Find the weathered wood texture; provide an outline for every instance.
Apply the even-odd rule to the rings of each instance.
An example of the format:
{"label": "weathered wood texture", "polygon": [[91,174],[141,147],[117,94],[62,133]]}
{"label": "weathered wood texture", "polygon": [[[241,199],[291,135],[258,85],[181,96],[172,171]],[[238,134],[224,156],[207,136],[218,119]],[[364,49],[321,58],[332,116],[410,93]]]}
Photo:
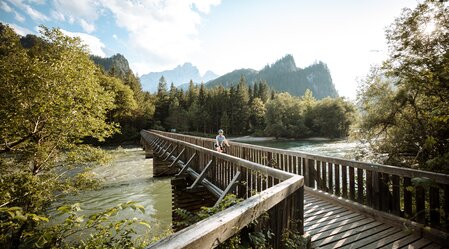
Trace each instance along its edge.
{"label": "weathered wood texture", "polygon": [[[289,151],[241,143],[230,142],[229,154],[268,166],[304,176],[306,186],[318,189],[381,211],[393,214],[399,217],[410,219],[427,226],[447,232],[449,231],[449,175],[386,165],[367,163],[294,151]],[[199,145],[208,148],[212,148],[214,141],[213,139],[194,137],[175,133],[157,132],[169,137]],[[428,178],[432,184],[424,187],[413,184],[413,177]]]}
{"label": "weathered wood texture", "polygon": [[427,239],[423,237],[421,233],[411,231],[407,226],[399,226],[380,221],[372,217],[351,210],[346,207],[338,206],[316,195],[315,190],[305,189],[304,201],[304,228],[306,233],[310,234],[312,242],[312,248],[418,248],[446,248],[444,244],[439,244]]}
{"label": "weathered wood texture", "polygon": [[196,188],[191,190],[187,190],[186,187],[190,186],[194,181],[188,176],[181,176],[175,177],[171,179],[172,193],[172,206],[173,204],[172,213],[172,217],[173,227],[174,231],[178,231],[181,229],[185,228],[185,226],[180,226],[179,224],[182,218],[178,216],[177,212],[174,211],[179,208],[191,212],[196,212],[200,210],[203,206],[209,207],[213,205],[216,201],[216,197],[211,194],[206,188],[202,187]]}
{"label": "weathered wood texture", "polygon": [[[264,229],[269,230],[275,234],[271,242],[274,248],[281,248],[281,242],[282,234],[287,230],[303,234],[303,191],[304,181],[303,177],[289,172],[262,165],[256,162],[217,152],[204,144],[198,145],[168,137],[164,135],[147,131],[140,132],[146,146],[151,146],[154,156],[154,160],[164,164],[165,169],[179,168],[182,173],[178,177],[190,176],[194,182],[185,189],[194,191],[199,187],[205,187],[217,198],[222,196],[228,190],[244,200],[240,203],[200,222],[188,227],[149,247],[150,248],[212,248],[216,246],[238,232],[267,211],[271,220]],[[233,188],[228,187],[231,183],[235,182],[236,176],[240,176],[239,183]],[[254,159],[251,154],[246,154],[245,157]],[[277,215],[281,210],[281,216]]]}

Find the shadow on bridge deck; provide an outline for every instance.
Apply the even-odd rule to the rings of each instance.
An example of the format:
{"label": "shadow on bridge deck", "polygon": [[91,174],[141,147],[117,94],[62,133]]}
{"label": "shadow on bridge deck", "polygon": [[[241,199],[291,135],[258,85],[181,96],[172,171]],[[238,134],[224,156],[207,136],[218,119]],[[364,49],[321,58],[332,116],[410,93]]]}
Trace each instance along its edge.
{"label": "shadow on bridge deck", "polygon": [[375,219],[341,206],[337,206],[317,196],[311,191],[306,191],[304,198],[304,230],[311,235],[312,241],[312,248],[409,248],[427,248],[448,248],[437,244],[416,234],[404,231],[404,227],[398,227],[377,221]]}

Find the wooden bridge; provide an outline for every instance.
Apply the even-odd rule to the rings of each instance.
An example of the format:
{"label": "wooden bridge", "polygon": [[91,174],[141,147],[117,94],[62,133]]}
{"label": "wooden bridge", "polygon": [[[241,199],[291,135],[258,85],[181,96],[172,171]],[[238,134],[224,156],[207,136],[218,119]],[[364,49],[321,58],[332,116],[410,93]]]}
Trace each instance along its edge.
{"label": "wooden bridge", "polygon": [[[232,142],[227,154],[219,153],[213,150],[213,139],[156,131],[141,131],[141,141],[148,157],[153,157],[154,175],[175,175],[173,182],[184,182],[182,189],[185,193],[174,195],[175,206],[183,196],[196,197],[206,205],[217,205],[227,193],[233,193],[244,200],[243,201],[180,231],[150,246],[149,248],[214,248],[240,231],[263,214],[268,214],[269,219],[252,226],[254,231],[270,231],[274,234],[270,242],[273,248],[286,248],[286,237],[293,234],[298,236],[291,237],[301,242],[303,248],[448,248],[449,216],[449,175],[384,165],[373,164],[251,145]],[[186,203],[185,207],[199,207],[194,203]],[[213,198],[205,198],[208,193]]]}

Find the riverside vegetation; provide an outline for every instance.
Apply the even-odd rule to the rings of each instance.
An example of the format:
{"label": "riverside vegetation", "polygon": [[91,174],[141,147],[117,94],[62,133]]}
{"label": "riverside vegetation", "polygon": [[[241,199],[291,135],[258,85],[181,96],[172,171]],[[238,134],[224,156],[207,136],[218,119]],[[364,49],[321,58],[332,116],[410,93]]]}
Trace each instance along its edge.
{"label": "riverside vegetation", "polygon": [[[272,91],[264,81],[247,82],[244,76],[230,88],[219,86],[212,88],[191,84],[186,92],[172,86],[168,89],[165,80],[161,78],[157,95],[142,91],[138,77],[128,67],[123,70],[119,64],[108,68],[96,65],[79,39],[65,36],[57,29],[41,28],[41,36],[19,36],[8,26],[0,24],[0,118],[0,247],[5,248],[78,248],[143,247],[150,240],[136,240],[126,225],[130,222],[147,226],[146,221],[134,220],[115,221],[108,219],[123,208],[131,208],[142,211],[140,206],[133,203],[125,203],[89,217],[79,215],[80,208],[75,202],[62,206],[56,211],[67,217],[63,224],[49,226],[47,212],[51,202],[65,195],[98,185],[88,170],[80,170],[83,164],[106,160],[107,154],[91,145],[107,142],[116,142],[137,137],[139,129],[146,128],[213,133],[219,128],[225,129],[228,134],[239,135],[253,134],[281,137],[298,137],[319,136],[340,138],[352,134],[371,142],[374,152],[387,155],[385,163],[448,173],[449,157],[449,11],[446,3],[427,0],[412,9],[405,9],[388,29],[386,37],[390,50],[389,58],[362,80],[356,105],[342,98],[315,99],[310,90],[300,97]],[[72,231],[87,228],[92,234],[77,242],[67,240]]]}

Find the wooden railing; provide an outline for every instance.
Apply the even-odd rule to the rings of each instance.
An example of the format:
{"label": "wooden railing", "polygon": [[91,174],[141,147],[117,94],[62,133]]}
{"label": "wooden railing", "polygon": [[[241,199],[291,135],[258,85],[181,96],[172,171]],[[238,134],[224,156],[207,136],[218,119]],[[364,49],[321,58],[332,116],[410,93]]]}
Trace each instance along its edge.
{"label": "wooden railing", "polygon": [[[449,175],[393,166],[361,162],[294,151],[290,151],[234,142],[230,142],[231,146],[228,150],[228,154],[288,172],[304,176],[305,186],[323,191],[341,198],[347,199],[377,210],[410,220],[423,225],[447,232],[449,228]],[[203,138],[180,134],[157,131],[160,134],[208,148],[213,148],[214,139]]]}
{"label": "wooden railing", "polygon": [[195,181],[190,188],[194,188],[200,185],[205,187],[220,200],[226,193],[233,193],[244,200],[238,204],[184,229],[150,246],[149,248],[211,248],[216,246],[240,231],[244,227],[267,211],[272,222],[265,222],[266,227],[261,229],[270,229],[275,235],[272,240],[272,247],[277,248],[281,247],[281,236],[286,230],[303,234],[304,194],[304,178],[301,176],[222,153],[188,142],[165,136],[170,134],[148,131],[141,131],[142,142],[145,148],[152,150],[156,158],[172,161],[170,167],[180,167],[178,175],[189,174]]}

